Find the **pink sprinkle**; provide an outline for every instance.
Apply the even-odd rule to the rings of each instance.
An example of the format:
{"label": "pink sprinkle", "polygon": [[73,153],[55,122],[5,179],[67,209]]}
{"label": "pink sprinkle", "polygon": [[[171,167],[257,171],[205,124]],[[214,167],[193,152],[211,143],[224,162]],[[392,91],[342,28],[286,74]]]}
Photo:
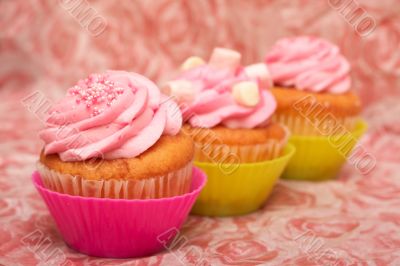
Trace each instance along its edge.
{"label": "pink sprinkle", "polygon": [[119,95],[123,94],[125,89],[122,87],[116,87],[113,81],[107,79],[107,75],[92,74],[87,78],[78,82],[78,85],[74,86],[71,90],[71,94],[75,95],[77,104],[83,102],[89,110],[93,105],[93,109],[91,115],[95,116],[105,111],[101,107],[103,103],[108,107],[112,105],[116,100]]}

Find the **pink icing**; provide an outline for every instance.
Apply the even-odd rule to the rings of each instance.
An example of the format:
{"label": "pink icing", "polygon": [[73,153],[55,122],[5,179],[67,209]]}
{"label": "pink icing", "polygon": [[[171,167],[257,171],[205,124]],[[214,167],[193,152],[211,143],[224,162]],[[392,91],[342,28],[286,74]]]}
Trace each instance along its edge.
{"label": "pink icing", "polygon": [[[211,128],[218,125],[223,125],[229,128],[253,128],[264,125],[272,115],[276,108],[276,101],[270,92],[264,87],[259,84],[270,84],[263,79],[269,78],[269,73],[263,73],[268,71],[257,71],[258,65],[254,66],[251,76],[246,72],[246,68],[239,65],[239,60],[236,52],[226,49],[216,48],[213,53],[209,63],[188,70],[182,73],[176,80],[190,81],[193,96],[193,100],[180,101],[180,105],[183,115],[184,121],[195,127]],[[253,81],[260,85],[258,87],[260,98],[258,104],[253,107],[244,106],[238,103],[234,98],[232,92],[232,87],[236,84],[245,81]],[[253,73],[262,73],[259,78]],[[223,58],[230,56],[234,58]]]}
{"label": "pink icing", "polygon": [[176,135],[180,130],[182,123],[182,117],[178,107],[173,101],[167,101],[167,97],[161,94],[157,86],[149,80],[139,74],[122,71],[109,71],[104,74],[93,74],[68,90],[66,97],[54,105],[49,112],[45,129],[40,132],[40,137],[45,143],[44,154],[52,154],[57,153],[63,161],[79,161],[94,158],[100,158],[111,159],[136,157],[154,145],[163,134]]}
{"label": "pink icing", "polygon": [[265,60],[270,71],[273,80],[275,84],[287,87],[294,87],[300,90],[305,90],[315,92],[326,92],[338,94],[346,92],[350,89],[351,84],[349,72],[350,72],[350,66],[347,60],[341,55],[337,46],[325,40],[313,37],[302,36],[298,37],[281,39],[275,44],[267,55]]}

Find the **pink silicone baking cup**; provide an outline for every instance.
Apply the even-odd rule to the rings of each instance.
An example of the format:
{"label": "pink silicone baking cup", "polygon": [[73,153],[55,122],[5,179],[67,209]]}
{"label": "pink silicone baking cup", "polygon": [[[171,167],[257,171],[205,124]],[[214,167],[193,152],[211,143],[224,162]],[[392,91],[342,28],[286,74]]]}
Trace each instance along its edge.
{"label": "pink silicone baking cup", "polygon": [[158,199],[135,199],[131,200],[120,199],[94,198],[68,195],[49,190],[44,187],[39,173],[35,171],[32,176],[33,182],[46,204],[57,225],[59,231],[68,245],[79,252],[98,257],[123,258],[149,256],[166,248],[171,242],[188,215],[195,201],[206,182],[206,175],[197,168],[193,168],[193,177],[191,191],[183,195]]}

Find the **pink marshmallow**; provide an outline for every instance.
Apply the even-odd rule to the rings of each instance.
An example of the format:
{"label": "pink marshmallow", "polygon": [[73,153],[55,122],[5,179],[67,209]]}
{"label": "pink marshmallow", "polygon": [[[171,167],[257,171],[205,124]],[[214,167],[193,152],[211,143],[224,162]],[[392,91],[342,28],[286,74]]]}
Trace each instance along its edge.
{"label": "pink marshmallow", "polygon": [[167,95],[174,97],[177,102],[190,102],[194,100],[195,94],[193,87],[191,82],[184,80],[174,80],[176,81],[171,81],[166,84],[162,89],[162,92]]}
{"label": "pink marshmallow", "polygon": [[268,69],[266,64],[262,63],[256,63],[258,64],[253,64],[248,66],[244,68],[244,71],[248,77],[258,79],[260,83],[260,87],[264,89],[269,89],[273,85],[271,75]]}
{"label": "pink marshmallow", "polygon": [[208,64],[216,68],[228,68],[232,70],[234,70],[238,67],[239,67],[241,59],[241,54],[236,51],[228,49],[222,48],[215,48],[213,51]]}

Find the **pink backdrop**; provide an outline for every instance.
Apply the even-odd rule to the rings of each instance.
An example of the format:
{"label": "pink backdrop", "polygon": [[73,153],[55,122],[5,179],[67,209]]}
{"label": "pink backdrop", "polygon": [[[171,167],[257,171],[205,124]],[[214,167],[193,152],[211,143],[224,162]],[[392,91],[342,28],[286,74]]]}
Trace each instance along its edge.
{"label": "pink backdrop", "polygon": [[[400,178],[399,174],[400,152],[400,109],[399,105],[400,79],[400,6],[397,0],[323,0],[319,1],[293,0],[145,1],[82,1],[82,6],[73,11],[74,0],[47,1],[43,0],[2,0],[0,4],[0,140],[0,264],[48,264],[51,258],[65,264],[118,265],[124,261],[128,265],[173,265],[204,262],[214,264],[248,265],[252,263],[267,262],[274,265],[400,265]],[[51,99],[59,98],[68,86],[89,73],[112,69],[124,69],[142,73],[159,83],[172,75],[175,68],[188,56],[194,54],[207,57],[214,46],[230,47],[242,52],[246,63],[261,61],[267,50],[279,37],[309,34],[325,37],[340,46],[344,54],[351,62],[354,89],[360,94],[366,107],[365,116],[370,124],[370,130],[362,142],[363,147],[377,158],[377,166],[367,175],[362,175],[351,165],[346,165],[339,179],[335,181],[316,183],[281,181],[270,200],[262,210],[244,217],[220,219],[190,217],[180,235],[189,241],[184,247],[141,260],[118,261],[89,258],[73,251],[64,245],[44,205],[29,180],[41,145],[35,133],[41,126],[40,120],[21,105],[21,100],[32,91],[39,90]],[[338,7],[344,3],[352,7],[359,4],[365,12],[363,16],[372,19],[376,26],[368,36],[359,36],[360,23],[346,16],[349,12]],[[78,13],[92,7],[93,16],[91,21]],[[51,256],[49,252],[59,250],[63,256]],[[41,244],[34,241],[35,234],[45,241]],[[102,23],[107,23],[102,32]]]}

